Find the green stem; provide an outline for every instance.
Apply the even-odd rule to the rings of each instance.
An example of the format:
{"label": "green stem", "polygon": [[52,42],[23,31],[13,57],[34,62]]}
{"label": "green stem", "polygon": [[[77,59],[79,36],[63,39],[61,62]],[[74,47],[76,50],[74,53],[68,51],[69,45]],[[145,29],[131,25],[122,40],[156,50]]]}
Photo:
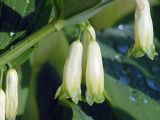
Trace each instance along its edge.
{"label": "green stem", "polygon": [[33,46],[41,40],[46,38],[45,37],[45,36],[53,33],[57,31],[58,31],[55,25],[62,24],[57,22],[56,23],[52,23],[54,22],[50,23],[45,26],[41,29],[37,31],[28,37],[18,44],[12,49],[11,49],[0,56],[0,66],[4,65],[15,59],[20,55]]}
{"label": "green stem", "polygon": [[0,88],[2,88],[3,76],[3,68],[0,68]]}

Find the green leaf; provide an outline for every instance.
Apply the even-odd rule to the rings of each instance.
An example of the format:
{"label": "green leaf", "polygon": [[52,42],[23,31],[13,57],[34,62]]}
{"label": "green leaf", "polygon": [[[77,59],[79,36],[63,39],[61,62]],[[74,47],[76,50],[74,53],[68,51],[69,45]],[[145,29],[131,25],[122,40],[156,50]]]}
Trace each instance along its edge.
{"label": "green leaf", "polygon": [[[23,75],[24,79],[23,77],[23,81],[25,84],[26,85],[25,81],[26,83],[27,81],[27,88],[29,89],[27,98],[25,99],[25,103],[23,103],[23,105],[25,104],[25,108],[23,112],[24,112],[22,117],[21,120],[26,120],[26,118],[32,120],[39,120],[40,115],[39,117],[39,115],[38,106],[36,94],[37,92],[37,79],[39,72],[41,68],[42,67],[36,68],[38,67],[32,67],[32,70],[30,67],[29,71],[27,71],[26,70],[27,66],[26,66],[24,70],[26,71],[24,74]],[[25,79],[28,77],[28,78],[26,81]]]}
{"label": "green leaf", "polygon": [[61,101],[63,105],[65,105],[71,108],[73,113],[72,120],[93,120],[92,117],[88,116],[85,112],[81,111],[83,110],[79,107],[81,106],[79,106],[74,103],[68,101],[68,100],[65,100]]}
{"label": "green leaf", "polygon": [[[22,65],[21,68],[18,69],[19,80],[18,91],[19,100],[18,107],[18,111],[17,115],[20,116],[22,116],[25,110],[26,106],[27,99],[29,91],[29,82],[31,74],[30,70],[31,68],[30,64],[28,63],[30,62],[24,62],[26,63]],[[18,67],[20,66],[15,66]]]}
{"label": "green leaf", "polygon": [[[30,1],[30,4],[27,4],[25,0],[18,1],[16,0],[12,1],[8,0],[4,0],[0,2],[2,8],[0,12],[1,16],[1,21],[0,43],[0,49],[4,49],[7,46],[17,38],[25,33],[26,28],[24,29],[25,25],[24,27],[23,22],[27,22],[23,18],[32,12],[31,9],[34,10],[34,4],[33,0]],[[21,7],[22,6],[24,7]]]}
{"label": "green leaf", "polygon": [[[117,115],[117,119],[120,120],[159,120],[160,116],[160,105],[150,98],[138,90],[132,88],[119,82],[109,75],[107,73],[105,76],[105,86],[106,90],[109,95],[111,99],[111,104]],[[123,113],[118,110],[124,111]]]}
{"label": "green leaf", "polygon": [[43,26],[47,24],[50,18],[52,7],[50,0],[40,0],[37,2],[34,0],[20,0],[22,1],[16,0],[12,1],[8,0],[5,0],[0,2],[0,13],[1,17],[0,34],[0,50],[1,48],[0,54],[4,53],[6,51],[10,48],[10,46],[14,45],[21,41],[32,32]]}
{"label": "green leaf", "polygon": [[[95,1],[91,0],[76,0],[78,1],[72,0],[58,0],[55,2],[59,3],[60,8],[61,10],[60,17],[64,18],[62,19],[67,19],[77,14],[78,13],[79,13],[88,9],[91,8],[96,5],[100,2],[102,1],[100,0],[93,0]],[[83,4],[84,3],[86,4]]]}
{"label": "green leaf", "polygon": [[[104,8],[104,6],[105,6],[112,0],[75,0],[77,1],[73,0],[55,0],[54,3],[55,1],[56,11],[57,9],[57,14],[60,15],[60,19],[65,20],[67,20],[69,23],[74,24],[72,23],[77,23],[81,21],[87,20],[88,19]],[[60,12],[60,13],[58,12],[59,10]]]}

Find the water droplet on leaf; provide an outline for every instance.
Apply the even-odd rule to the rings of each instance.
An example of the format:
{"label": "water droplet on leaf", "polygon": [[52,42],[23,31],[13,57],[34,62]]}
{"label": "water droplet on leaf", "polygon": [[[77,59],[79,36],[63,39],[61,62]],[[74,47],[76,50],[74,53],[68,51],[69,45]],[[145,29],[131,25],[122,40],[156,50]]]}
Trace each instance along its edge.
{"label": "water droplet on leaf", "polygon": [[148,100],[146,99],[144,99],[143,102],[144,104],[148,104]]}
{"label": "water droplet on leaf", "polygon": [[114,59],[119,62],[121,61],[121,54],[118,54],[114,56]]}
{"label": "water droplet on leaf", "polygon": [[10,32],[9,35],[11,37],[12,37],[17,33],[13,32]]}
{"label": "water droplet on leaf", "polygon": [[131,95],[130,94],[129,99],[130,101],[135,102],[136,101],[136,97]]}
{"label": "water droplet on leaf", "polygon": [[118,28],[119,30],[123,30],[124,26],[123,25],[119,25]]}

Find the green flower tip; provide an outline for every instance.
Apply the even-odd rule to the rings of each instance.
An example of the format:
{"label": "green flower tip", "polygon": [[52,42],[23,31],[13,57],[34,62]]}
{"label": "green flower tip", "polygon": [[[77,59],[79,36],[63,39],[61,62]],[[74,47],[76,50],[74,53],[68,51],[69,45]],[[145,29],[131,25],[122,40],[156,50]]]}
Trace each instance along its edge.
{"label": "green flower tip", "polygon": [[145,54],[145,52],[152,61],[157,54],[158,56],[158,54],[155,50],[155,46],[153,45],[149,46],[151,47],[146,49],[144,48],[140,48],[139,46],[139,48],[135,45],[133,45],[128,51],[127,55],[128,57],[133,56],[137,58],[140,57],[144,56]]}
{"label": "green flower tip", "polygon": [[57,91],[55,95],[54,99],[58,99],[57,98],[61,100],[64,99],[66,99],[71,98],[74,103],[78,104],[79,100],[81,100],[81,90],[73,90],[69,93],[68,91],[67,93],[67,90],[62,89],[62,86],[60,86]]}
{"label": "green flower tip", "polygon": [[78,104],[78,101],[81,100],[81,91],[77,91],[79,90],[75,91],[73,90],[70,94],[71,98],[74,103]]}
{"label": "green flower tip", "polygon": [[105,100],[104,93],[100,94],[91,94],[87,92],[86,93],[86,97],[87,103],[91,106],[92,106],[94,102],[99,103],[105,102],[103,101]]}

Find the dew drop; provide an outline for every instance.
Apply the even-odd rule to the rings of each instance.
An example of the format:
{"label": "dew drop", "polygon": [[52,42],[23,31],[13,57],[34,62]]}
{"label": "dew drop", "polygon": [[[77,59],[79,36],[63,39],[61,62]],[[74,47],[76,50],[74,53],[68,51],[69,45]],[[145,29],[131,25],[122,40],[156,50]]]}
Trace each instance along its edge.
{"label": "dew drop", "polygon": [[146,99],[144,99],[143,102],[144,104],[148,104],[148,100]]}
{"label": "dew drop", "polygon": [[123,30],[124,26],[120,24],[118,27],[119,30]]}
{"label": "dew drop", "polygon": [[135,102],[136,101],[136,97],[131,95],[130,94],[129,99],[130,101]]}
{"label": "dew drop", "polygon": [[12,37],[17,33],[13,32],[10,32],[9,35],[11,37]]}
{"label": "dew drop", "polygon": [[118,61],[119,63],[121,60],[121,54],[118,54],[114,56],[114,59]]}

